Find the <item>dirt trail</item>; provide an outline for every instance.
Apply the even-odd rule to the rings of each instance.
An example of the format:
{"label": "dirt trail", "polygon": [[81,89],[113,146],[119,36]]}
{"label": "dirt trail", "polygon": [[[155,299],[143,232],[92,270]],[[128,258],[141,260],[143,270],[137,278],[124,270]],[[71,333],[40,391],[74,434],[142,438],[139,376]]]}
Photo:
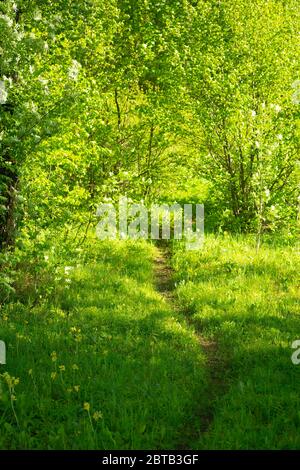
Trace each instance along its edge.
{"label": "dirt trail", "polygon": [[[195,412],[199,418],[200,429],[188,429],[187,425],[184,428],[184,436],[182,442],[179,443],[179,448],[187,448],[190,443],[196,440],[200,443],[205,434],[209,432],[212,423],[214,418],[214,409],[216,400],[223,395],[227,387],[224,377],[224,373],[228,367],[225,358],[221,356],[219,350],[217,342],[205,339],[201,332],[196,328],[190,315],[185,314],[185,318],[194,330],[196,334],[201,348],[205,354],[206,358],[207,372],[207,390],[201,390],[202,397],[200,406],[195,402]],[[178,304],[174,291],[173,270],[170,264],[171,253],[168,245],[161,245],[157,247],[157,255],[155,259],[155,263],[156,289],[167,301],[175,311],[184,313]],[[205,394],[206,400],[202,399]],[[202,405],[205,400],[205,406]]]}

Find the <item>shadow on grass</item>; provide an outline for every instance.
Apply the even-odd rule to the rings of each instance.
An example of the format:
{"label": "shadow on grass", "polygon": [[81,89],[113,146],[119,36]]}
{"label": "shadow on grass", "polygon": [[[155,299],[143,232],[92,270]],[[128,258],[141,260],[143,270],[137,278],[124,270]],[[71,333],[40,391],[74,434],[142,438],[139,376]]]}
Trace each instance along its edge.
{"label": "shadow on grass", "polygon": [[289,246],[286,250],[266,248],[257,255],[254,249],[242,241],[239,249],[238,241],[219,240],[210,240],[205,251],[196,255],[179,252],[175,254],[178,287],[177,292],[179,300],[188,313],[192,323],[205,337],[216,339],[219,346],[220,361],[225,356],[228,367],[224,373],[228,385],[227,390],[216,398],[213,409],[213,422],[208,432],[198,440],[198,447],[208,449],[294,449],[300,447],[300,439],[297,429],[299,425],[299,393],[300,381],[299,370],[291,361],[292,350],[291,343],[298,338],[300,329],[299,302],[297,287],[299,280],[299,266],[294,251]]}
{"label": "shadow on grass", "polygon": [[151,247],[113,247],[110,252],[107,245],[99,245],[96,261],[73,270],[69,276],[70,282],[60,283],[51,301],[28,310],[25,305],[18,304],[10,307],[6,324],[1,323],[0,328],[1,337],[7,341],[9,359],[6,371],[21,380],[15,391],[17,399],[15,406],[20,429],[18,429],[10,408],[7,389],[4,394],[6,398],[0,402],[0,425],[8,430],[0,436],[0,448],[98,449],[158,449],[173,448],[180,438],[183,423],[189,420],[191,426],[199,427],[198,418],[192,419],[194,407],[194,396],[205,384],[204,360],[194,334],[174,313],[153,288],[153,277],[151,261]]}

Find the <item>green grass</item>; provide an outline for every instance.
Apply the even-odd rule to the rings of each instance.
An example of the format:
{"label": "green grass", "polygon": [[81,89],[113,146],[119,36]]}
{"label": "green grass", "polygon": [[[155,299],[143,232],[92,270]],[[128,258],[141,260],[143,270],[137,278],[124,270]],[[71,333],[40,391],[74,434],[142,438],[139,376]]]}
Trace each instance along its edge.
{"label": "green grass", "polygon": [[2,308],[0,319],[0,338],[7,343],[7,365],[1,366],[0,393],[0,449],[164,449],[180,445],[185,424],[197,428],[199,423],[194,411],[194,398],[204,384],[204,358],[193,332],[179,315],[175,314],[153,287],[153,259],[155,248],[145,243],[103,243],[95,241],[88,249],[85,263],[62,271],[51,293],[39,302],[13,302]]}
{"label": "green grass", "polygon": [[300,338],[299,294],[299,258],[295,247],[264,245],[257,254],[252,239],[208,236],[204,248],[199,252],[186,252],[175,246],[173,264],[176,271],[177,293],[180,302],[194,324],[204,337],[217,339],[221,367],[226,364],[223,374],[223,386],[218,397],[213,404],[213,421],[209,431],[193,444],[196,448],[217,449],[300,449],[300,367],[293,364],[291,360],[293,341]]}
{"label": "green grass", "polygon": [[[68,256],[66,249],[62,257],[59,251],[40,268],[22,263],[15,283],[16,295],[0,311],[0,339],[7,343],[7,365],[0,367],[0,449],[168,449],[172,448],[219,449],[300,449],[300,398],[300,367],[291,363],[292,342],[300,338],[299,303],[299,261],[296,248],[275,240],[262,246],[257,254],[252,238],[209,235],[201,251],[184,251],[181,244],[174,244],[172,262],[175,271],[176,293],[181,311],[166,302],[154,287],[153,261],[156,253],[155,247],[144,242],[101,242],[89,239],[86,245]],[[196,334],[197,330],[206,340],[217,340],[217,362],[210,361],[201,348]],[[221,383],[211,381],[210,376],[216,376],[214,368]],[[211,414],[211,420],[207,433],[203,431]],[[59,258],[66,260],[64,266],[56,264]]]}

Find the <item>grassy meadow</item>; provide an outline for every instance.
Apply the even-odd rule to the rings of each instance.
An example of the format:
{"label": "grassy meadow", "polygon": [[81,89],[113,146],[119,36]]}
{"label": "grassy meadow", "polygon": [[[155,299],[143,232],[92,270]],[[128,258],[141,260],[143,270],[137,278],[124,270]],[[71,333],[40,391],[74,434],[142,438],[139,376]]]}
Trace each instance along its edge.
{"label": "grassy meadow", "polygon": [[[299,449],[299,368],[291,362],[291,343],[299,337],[299,259],[296,245],[266,240],[258,252],[252,237],[224,235],[208,235],[201,250],[187,252],[182,243],[173,243],[170,256],[165,263],[170,265],[172,297],[167,299],[159,291],[155,277],[155,260],[158,254],[156,246],[146,242],[112,241],[101,242],[89,237],[84,247],[56,270],[54,279],[41,276],[41,284],[33,287],[24,265],[18,274],[19,295],[1,309],[0,336],[7,344],[7,365],[1,365],[0,386],[0,448],[5,449],[257,449]],[[204,345],[214,344],[211,352]],[[33,294],[34,289],[40,293],[37,299]]]}
{"label": "grassy meadow", "polygon": [[204,338],[217,341],[217,357],[214,367],[218,368],[221,377],[220,393],[213,398],[213,419],[209,431],[193,444],[197,447],[213,449],[298,449],[300,445],[299,427],[300,423],[300,369],[291,360],[293,341],[298,339],[300,334],[299,323],[299,294],[300,278],[299,247],[281,243],[275,239],[267,241],[257,253],[252,237],[214,236],[207,236],[203,249],[199,252],[188,252],[177,246],[174,250],[173,265],[176,272],[176,291],[180,304],[192,323]]}
{"label": "grassy meadow", "polygon": [[[151,244],[118,242],[104,243],[93,240],[80,258],[73,258],[74,264],[63,267],[50,295],[36,304],[29,295],[27,301],[10,303],[2,309],[0,319],[0,337],[5,340],[7,347],[7,365],[0,367],[0,448],[11,449],[162,449],[185,445],[185,426],[199,428],[199,419],[194,413],[194,400],[205,383],[204,356],[198,345],[197,337],[187,325],[182,315],[175,313],[154,288],[152,261],[156,250]],[[19,273],[19,283],[25,282],[24,273]],[[46,293],[47,283],[38,288]]]}

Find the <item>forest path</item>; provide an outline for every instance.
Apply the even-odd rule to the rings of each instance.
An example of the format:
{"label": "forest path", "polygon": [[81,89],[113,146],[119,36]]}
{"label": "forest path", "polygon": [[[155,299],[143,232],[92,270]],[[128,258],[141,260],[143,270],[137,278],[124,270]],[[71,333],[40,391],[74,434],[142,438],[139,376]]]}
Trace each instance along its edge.
{"label": "forest path", "polygon": [[206,339],[195,326],[191,316],[181,308],[175,294],[174,274],[174,270],[171,265],[171,251],[169,245],[161,243],[157,248],[157,255],[154,260],[155,284],[156,289],[167,302],[175,312],[183,314],[186,321],[194,331],[197,337],[201,349],[205,355],[207,368],[207,385],[206,390],[199,391],[199,403],[195,403],[195,412],[199,418],[199,429],[190,428],[186,422],[182,429],[181,441],[177,444],[180,449],[189,448],[195,448],[192,443],[196,444],[198,448],[206,434],[209,432],[214,419],[214,410],[216,401],[223,395],[226,390],[227,386],[224,380],[224,371],[228,368],[219,351],[218,343],[214,340]]}

